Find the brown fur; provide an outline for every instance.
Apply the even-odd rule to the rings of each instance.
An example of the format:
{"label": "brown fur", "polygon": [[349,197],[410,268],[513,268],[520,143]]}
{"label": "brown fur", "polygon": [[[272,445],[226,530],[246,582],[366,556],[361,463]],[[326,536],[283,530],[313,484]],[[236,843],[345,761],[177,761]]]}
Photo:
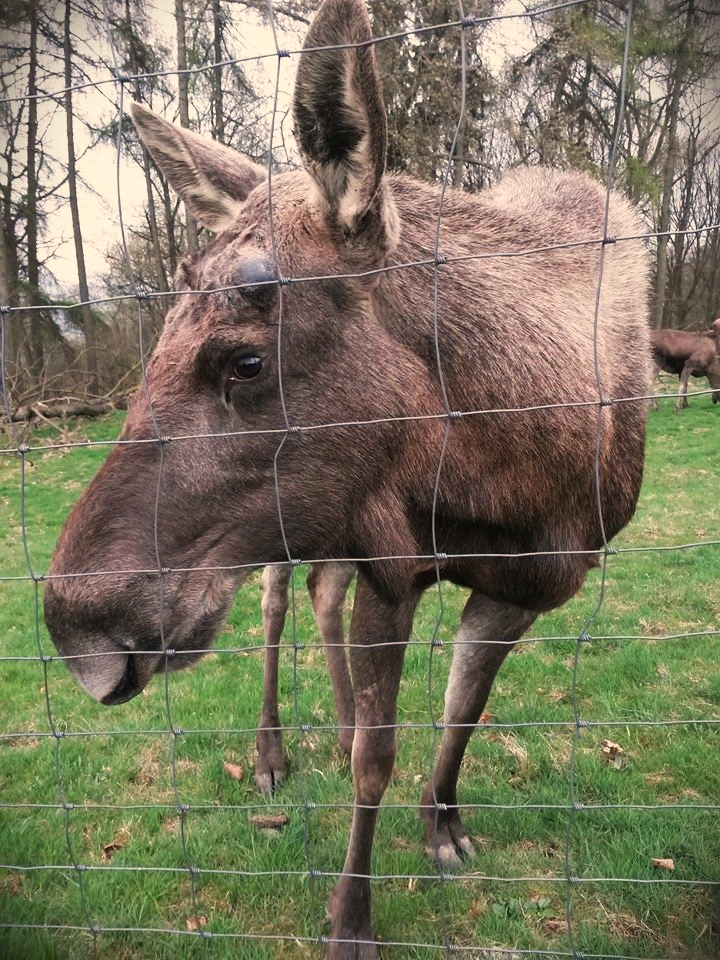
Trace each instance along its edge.
{"label": "brown fur", "polygon": [[642,478],[649,359],[646,250],[637,239],[604,245],[604,235],[637,236],[637,216],[624,199],[612,193],[606,225],[606,191],[579,173],[523,169],[480,196],[454,193],[384,172],[385,129],[367,16],[362,0],[325,0],[311,28],[305,45],[364,44],[300,57],[294,115],[307,171],[272,177],[272,208],[258,168],[213,144],[206,171],[200,142],[136,104],[132,114],[146,145],[200,221],[220,232],[215,242],[182,270],[182,287],[123,431],[118,446],[71,514],[58,542],[45,595],[46,623],[72,671],[92,695],[110,705],[135,696],[155,673],[191,662],[210,645],[248,568],[295,559],[351,559],[359,562],[349,650],[356,724],[352,761],[356,804],[344,872],[331,897],[331,958],[376,958],[370,914],[370,860],[376,815],[395,757],[396,696],[414,611],[422,591],[442,577],[472,588],[454,650],[439,760],[422,800],[427,850],[447,869],[473,850],[458,813],[456,790],[461,758],[502,661],[539,612],[560,605],[578,590],[603,547],[632,517]]}

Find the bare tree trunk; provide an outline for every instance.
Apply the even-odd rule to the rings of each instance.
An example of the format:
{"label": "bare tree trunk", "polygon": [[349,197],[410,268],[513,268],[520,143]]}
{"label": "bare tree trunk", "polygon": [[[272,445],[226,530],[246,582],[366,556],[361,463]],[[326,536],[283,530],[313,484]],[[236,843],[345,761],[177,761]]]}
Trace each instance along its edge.
{"label": "bare tree trunk", "polygon": [[[40,306],[40,288],[38,246],[38,209],[37,146],[38,128],[37,105],[37,71],[38,11],[37,0],[28,0],[28,15],[30,31],[29,46],[28,111],[27,144],[27,198],[26,205],[28,302],[30,306]],[[32,310],[27,313],[26,332],[23,345],[29,374],[34,387],[40,388],[44,359],[42,328],[42,317],[38,311]]]}
{"label": "bare tree trunk", "polygon": [[[212,108],[213,126],[212,135],[215,140],[221,143],[225,143],[225,125],[222,83],[222,67],[216,66],[211,75],[212,85]],[[223,21],[220,0],[212,0],[214,55],[215,64],[219,64],[222,60],[222,51]]]}
{"label": "bare tree trunk", "polygon": [[669,316],[667,293],[669,232],[672,194],[679,150],[677,133],[684,77],[687,69],[686,58],[687,38],[692,26],[694,14],[694,1],[689,0],[686,21],[683,30],[683,36],[677,48],[674,66],[668,80],[670,97],[667,109],[667,138],[665,159],[662,168],[662,191],[661,204],[657,230],[661,234],[657,241],[657,262],[653,319],[653,326],[657,329],[664,325],[677,326],[676,318]]}
{"label": "bare tree trunk", "polygon": [[65,104],[68,162],[68,179],[69,195],[78,278],[79,296],[82,304],[81,309],[85,346],[86,391],[91,396],[96,396],[99,392],[95,319],[88,303],[89,295],[79,212],[73,118],[72,81],[71,0],[65,0],[65,13],[63,42],[65,86]]}
{"label": "bare tree trunk", "polygon": [[669,232],[670,226],[670,209],[678,151],[677,140],[677,128],[681,87],[680,70],[679,66],[673,81],[673,88],[668,110],[667,146],[662,172],[662,195],[657,230],[660,235],[657,240],[655,292],[653,318],[653,326],[657,329],[661,327],[666,319]]}
{"label": "bare tree trunk", "polygon": [[[7,182],[2,191],[2,221],[0,225],[0,300],[4,306],[15,307],[19,305],[18,279],[19,271],[17,240],[11,198],[14,179],[13,158],[15,152],[14,137],[8,142],[5,155],[7,174]],[[19,370],[19,358],[22,347],[23,336],[21,315],[17,313],[9,313],[1,316],[3,340],[3,361],[6,380],[5,389],[13,389]]]}
{"label": "bare tree trunk", "polygon": [[[157,281],[160,292],[167,293],[170,289],[157,223],[157,219],[152,180],[150,155],[143,145],[143,168],[145,179],[148,202],[147,209],[147,217],[156,270]],[[130,6],[130,0],[125,0],[125,19],[128,41],[130,66],[133,74],[141,72],[138,67],[138,59],[135,48],[132,12]],[[139,85],[136,80],[133,94],[136,101],[142,101],[142,97]]]}
{"label": "bare tree trunk", "polygon": [[[187,71],[188,67],[186,37],[186,24],[184,4],[184,0],[175,0],[176,35],[177,45],[178,78],[179,94],[179,115],[181,127],[189,128],[189,83]],[[195,253],[199,248],[197,230],[197,223],[186,208],[187,249],[189,253]]]}

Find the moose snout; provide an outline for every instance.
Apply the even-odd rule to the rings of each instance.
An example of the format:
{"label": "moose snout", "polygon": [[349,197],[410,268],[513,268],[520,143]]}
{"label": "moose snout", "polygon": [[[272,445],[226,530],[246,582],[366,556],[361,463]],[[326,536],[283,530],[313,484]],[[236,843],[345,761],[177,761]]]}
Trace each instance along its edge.
{"label": "moose snout", "polygon": [[54,645],[76,681],[96,700],[108,706],[125,703],[140,693],[157,673],[173,672],[191,665],[208,650],[223,621],[240,577],[228,578],[214,573],[179,581],[173,590],[170,583],[163,592],[152,578],[129,578],[118,575],[88,577],[54,573],[45,584],[44,607],[45,620]]}
{"label": "moose snout", "polygon": [[121,617],[100,613],[87,599],[75,580],[61,578],[46,582],[44,598],[44,611],[45,621],[55,647],[74,678],[88,694],[101,703],[108,705],[123,703],[140,693],[156,669],[163,655],[156,650],[140,651],[137,640],[132,638]]}

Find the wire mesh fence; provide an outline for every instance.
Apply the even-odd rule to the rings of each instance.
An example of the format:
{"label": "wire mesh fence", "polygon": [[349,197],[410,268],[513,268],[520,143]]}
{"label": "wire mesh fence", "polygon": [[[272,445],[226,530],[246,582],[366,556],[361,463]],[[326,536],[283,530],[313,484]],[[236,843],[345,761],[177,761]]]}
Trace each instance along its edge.
{"label": "wire mesh fence", "polygon": [[[456,114],[443,158],[435,161],[439,184],[430,256],[351,271],[286,275],[272,211],[279,200],[271,159],[278,149],[284,69],[299,60],[299,47],[285,50],[276,31],[272,54],[259,58],[277,65],[268,144],[269,242],[277,275],[212,284],[212,289],[147,294],[133,274],[118,161],[119,235],[133,293],[92,299],[95,306],[117,300],[134,303],[143,391],[149,394],[149,431],[115,438],[124,416],[69,432],[25,433],[7,414],[8,442],[2,450],[7,562],[0,579],[3,596],[2,846],[2,934],[6,956],[52,957],[323,956],[330,947],[325,904],[340,875],[353,812],[351,763],[337,744],[341,733],[323,650],[304,581],[308,569],[328,566],[328,556],[296,556],[282,464],[296,437],[350,429],[358,458],[367,457],[377,429],[428,423],[437,426],[438,450],[428,553],[333,556],[354,564],[425,563],[427,588],[414,618],[398,697],[396,768],[379,812],[371,876],[375,933],[383,956],[674,958],[713,956],[718,893],[717,756],[720,690],[714,666],[718,647],[720,518],[712,489],[719,458],[706,443],[714,424],[707,392],[692,401],[692,434],[663,410],[650,425],[646,487],[636,521],[612,546],[605,539],[585,588],[560,611],[540,617],[504,665],[461,769],[459,803],[476,853],[439,867],[425,854],[417,807],[444,733],[444,699],[453,655],[467,640],[455,637],[469,590],[445,579],[447,564],[493,559],[487,551],[446,553],[440,508],[444,458],[453,430],[464,421],[505,417],[510,447],[513,427],[582,407],[596,416],[595,495],[602,525],[602,489],[610,467],[600,460],[608,410],[647,404],[650,389],[625,397],[606,396],[600,371],[581,400],[455,409],[449,382],[441,288],[447,271],[488,258],[528,262],[583,246],[593,248],[598,266],[596,324],[600,323],[605,251],[638,239],[632,235],[543,244],[534,236],[517,250],[448,252],[440,237],[456,174],[470,85],[468,38],[487,26],[527,22],[528,12],[475,17],[459,7],[456,15],[378,39],[379,44],[440,35],[453,38]],[[151,565],[94,566],[77,576],[89,585],[112,577],[140,579],[155,599],[161,637],[172,621],[173,580],[194,596],[193,574],[207,575],[205,563],[169,563],[162,547],[173,472],[171,450],[190,450],[188,540],[212,505],[203,499],[202,474],[217,469],[223,444],[257,438],[275,445],[272,484],[278,515],[269,564],[284,558],[292,572],[279,668],[280,720],[288,763],[274,768],[277,790],[264,794],[253,778],[265,666],[259,559],[212,565],[211,593],[229,579],[241,587],[213,650],[191,673],[172,669],[183,652],[163,640],[156,677],[135,700],[109,711],[74,685],[67,668],[87,654],[58,656],[42,619],[51,552],[68,511],[110,451],[132,447],[141,473],[145,449],[160,463],[151,489],[127,489],[117,527],[139,518]],[[413,278],[426,273],[439,400],[435,409],[349,421],[328,417],[322,396],[313,422],[297,422],[283,390],[282,331],[277,338],[281,415],[274,427],[188,417],[187,429],[168,432],[165,399],[154,395],[143,354],[152,301],[187,301],[197,317],[214,313],[271,286],[279,301],[276,326],[289,332],[294,292],[327,282],[381,283],[393,273]],[[633,5],[624,8],[613,134],[607,147],[606,195],[615,182],[633,36]],[[115,75],[91,81],[117,104],[119,133],[135,76],[115,64]],[[3,337],[10,317],[47,309],[3,307]],[[549,564],[570,552],[545,550],[531,556]],[[352,585],[342,607],[346,633],[355,593]],[[230,529],[241,538],[254,521],[251,515]],[[181,378],[170,389],[173,403],[184,404]],[[118,535],[111,516],[97,540]],[[575,2],[544,8],[543,13],[588,5]],[[717,222],[692,233],[717,233]],[[78,300],[55,310],[80,309]]]}

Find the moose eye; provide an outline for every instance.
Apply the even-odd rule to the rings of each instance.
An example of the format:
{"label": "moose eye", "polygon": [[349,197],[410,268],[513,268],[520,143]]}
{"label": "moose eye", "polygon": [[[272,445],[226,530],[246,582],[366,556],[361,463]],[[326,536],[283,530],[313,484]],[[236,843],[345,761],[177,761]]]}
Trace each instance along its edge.
{"label": "moose eye", "polygon": [[233,361],[233,379],[238,380],[250,380],[258,376],[262,369],[263,365],[263,359],[257,355],[251,354],[236,357]]}

